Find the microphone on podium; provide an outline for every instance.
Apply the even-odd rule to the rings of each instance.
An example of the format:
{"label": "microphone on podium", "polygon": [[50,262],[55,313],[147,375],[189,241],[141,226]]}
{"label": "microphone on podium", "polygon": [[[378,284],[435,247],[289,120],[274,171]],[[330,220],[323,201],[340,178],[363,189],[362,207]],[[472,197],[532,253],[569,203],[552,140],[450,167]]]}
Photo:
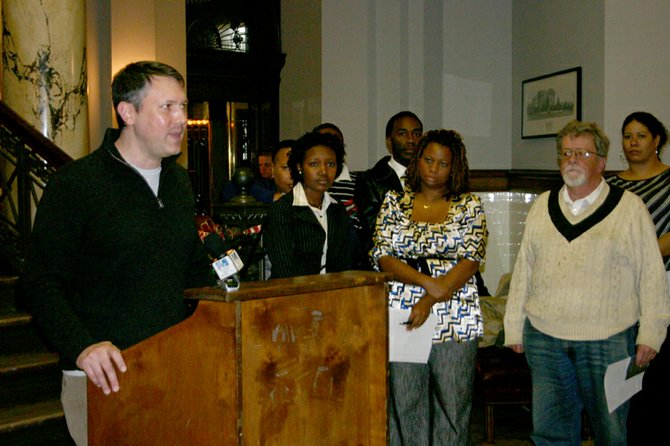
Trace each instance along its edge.
{"label": "microphone on podium", "polygon": [[239,287],[239,278],[237,274],[242,269],[244,265],[241,259],[235,249],[226,249],[224,242],[219,235],[215,233],[211,233],[205,237],[203,241],[206,249],[211,256],[218,259],[211,264],[219,279],[218,282],[219,286],[229,291],[237,290]]}

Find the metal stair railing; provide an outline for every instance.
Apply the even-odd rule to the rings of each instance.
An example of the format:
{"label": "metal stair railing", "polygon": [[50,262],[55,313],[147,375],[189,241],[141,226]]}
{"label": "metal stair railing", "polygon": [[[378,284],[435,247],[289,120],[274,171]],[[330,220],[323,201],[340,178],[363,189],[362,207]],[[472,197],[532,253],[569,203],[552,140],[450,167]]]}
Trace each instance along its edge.
{"label": "metal stair railing", "polygon": [[3,102],[0,100],[0,256],[5,263],[17,273],[21,271],[28,247],[28,242],[35,210],[50,176],[60,167],[73,159],[49,139],[44,136]]}

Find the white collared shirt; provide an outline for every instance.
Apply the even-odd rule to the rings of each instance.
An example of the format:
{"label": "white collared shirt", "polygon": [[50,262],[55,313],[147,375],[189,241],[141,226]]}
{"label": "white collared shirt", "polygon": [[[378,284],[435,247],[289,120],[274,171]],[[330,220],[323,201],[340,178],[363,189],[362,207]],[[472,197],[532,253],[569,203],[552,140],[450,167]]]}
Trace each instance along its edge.
{"label": "white collared shirt", "polygon": [[605,187],[604,183],[606,182],[601,177],[601,181],[594,191],[593,190],[590,194],[583,198],[573,201],[570,197],[566,186],[563,187],[563,199],[568,205],[572,214],[576,216],[580,214],[594,202],[595,202]]}
{"label": "white collared shirt", "polygon": [[341,173],[340,174],[334,181],[334,182],[345,181],[352,181],[352,179],[350,175],[350,172],[346,164],[343,164]]}
{"label": "white collared shirt", "polygon": [[404,166],[398,162],[392,157],[391,157],[388,163],[389,167],[395,172],[399,179],[401,183],[403,190],[405,186],[405,180],[406,166]]}
{"label": "white collared shirt", "polygon": [[308,206],[312,211],[322,227],[326,235],[323,248],[321,261],[320,274],[324,274],[326,271],[326,264],[328,244],[328,240],[327,236],[328,232],[327,211],[330,204],[337,202],[325,191],[321,209],[311,206],[308,201],[302,183],[298,182],[293,189],[293,206]]}

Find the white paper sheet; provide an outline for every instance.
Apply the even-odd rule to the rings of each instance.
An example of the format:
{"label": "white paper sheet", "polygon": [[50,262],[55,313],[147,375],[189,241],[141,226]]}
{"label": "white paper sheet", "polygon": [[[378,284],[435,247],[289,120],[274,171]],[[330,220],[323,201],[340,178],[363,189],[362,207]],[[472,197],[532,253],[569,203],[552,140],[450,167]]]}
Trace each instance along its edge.
{"label": "white paper sheet", "polygon": [[417,329],[407,331],[407,325],[402,324],[407,321],[411,311],[393,308],[389,308],[389,361],[396,362],[427,363],[432,345],[432,339],[437,322],[437,317],[431,313],[425,323]]}
{"label": "white paper sheet", "polygon": [[633,396],[633,395],[641,390],[642,386],[642,380],[644,372],[638,374],[626,380],[627,369],[630,362],[635,360],[635,356],[610,364],[607,368],[604,379],[605,394],[610,414],[618,407]]}

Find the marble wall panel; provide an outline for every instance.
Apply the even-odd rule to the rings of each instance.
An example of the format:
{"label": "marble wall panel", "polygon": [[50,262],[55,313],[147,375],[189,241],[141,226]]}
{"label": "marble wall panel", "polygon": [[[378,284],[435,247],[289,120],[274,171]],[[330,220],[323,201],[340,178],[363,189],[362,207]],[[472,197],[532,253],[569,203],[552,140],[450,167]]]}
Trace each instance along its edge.
{"label": "marble wall panel", "polygon": [[53,141],[73,158],[78,158],[89,152],[85,36],[85,0],[2,0],[3,38],[3,74],[2,99],[40,132]]}

